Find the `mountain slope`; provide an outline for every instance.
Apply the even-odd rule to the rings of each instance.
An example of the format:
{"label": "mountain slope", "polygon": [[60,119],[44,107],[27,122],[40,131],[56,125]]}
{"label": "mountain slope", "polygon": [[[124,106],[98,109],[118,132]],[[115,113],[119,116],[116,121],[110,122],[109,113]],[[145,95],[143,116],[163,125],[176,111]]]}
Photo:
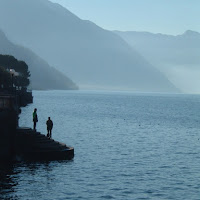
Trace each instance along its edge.
{"label": "mountain slope", "polygon": [[184,34],[175,36],[169,35],[158,34],[154,34],[146,32],[138,32],[130,31],[126,32],[114,31],[119,35],[128,43],[135,49],[136,49],[155,66],[161,71],[168,76],[168,77],[175,85],[183,90],[183,91],[193,93],[200,93],[200,79],[199,81],[200,73],[200,33],[188,30]]}
{"label": "mountain slope", "polygon": [[[21,46],[15,45],[8,40],[5,35],[1,30],[0,32],[0,54],[8,55],[12,55],[18,59],[21,60],[25,61],[28,65],[29,66],[29,70],[31,73],[31,78],[30,76],[32,90],[33,89],[77,89],[77,87],[71,80],[61,73],[54,68],[50,67],[47,63],[32,52],[28,49]],[[12,68],[12,66],[9,67]]]}
{"label": "mountain slope", "polygon": [[168,79],[150,64],[117,35],[109,31],[103,29],[88,21],[81,20],[66,9],[57,4],[52,3],[46,0],[20,0],[16,1],[10,0],[0,0],[0,28],[16,43],[29,48],[39,55],[53,66],[65,73],[76,82],[83,87],[106,88],[104,87],[130,89],[141,91],[178,92],[178,91]]}

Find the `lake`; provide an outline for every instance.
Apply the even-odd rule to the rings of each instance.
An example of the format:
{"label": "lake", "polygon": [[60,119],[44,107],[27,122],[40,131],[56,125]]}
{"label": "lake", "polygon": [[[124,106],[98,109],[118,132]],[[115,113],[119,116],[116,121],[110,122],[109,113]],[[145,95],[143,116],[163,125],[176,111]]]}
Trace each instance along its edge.
{"label": "lake", "polygon": [[32,127],[32,112],[35,107],[38,111],[38,119],[37,130],[46,135],[46,120],[50,116],[54,123],[52,138],[75,148],[75,158],[70,161],[61,161],[28,163],[24,162],[0,166],[1,177],[0,184],[0,199],[53,200],[99,200],[113,199],[120,200],[146,200],[150,199],[199,200],[200,196],[200,95],[133,93],[129,92],[89,91],[33,91],[34,103],[22,109],[20,117],[20,126],[27,127]]}

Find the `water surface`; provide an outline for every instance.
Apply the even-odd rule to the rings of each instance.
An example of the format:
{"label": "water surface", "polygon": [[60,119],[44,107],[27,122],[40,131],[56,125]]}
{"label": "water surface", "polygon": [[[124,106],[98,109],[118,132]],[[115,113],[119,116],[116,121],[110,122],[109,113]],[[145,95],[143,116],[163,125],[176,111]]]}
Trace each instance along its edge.
{"label": "water surface", "polygon": [[75,147],[75,158],[71,161],[36,163],[19,163],[7,166],[1,166],[0,199],[35,199],[58,200],[68,199],[73,200],[115,199],[120,200],[125,199],[129,200],[136,199],[168,199],[195,200],[200,199],[200,107],[200,95],[138,94],[123,92],[66,91],[34,91],[34,103],[22,109],[20,120],[20,126],[32,127],[32,113],[34,108],[38,108],[38,115],[39,121],[36,129],[46,135],[46,121],[49,115],[55,124],[52,135],[54,139]]}

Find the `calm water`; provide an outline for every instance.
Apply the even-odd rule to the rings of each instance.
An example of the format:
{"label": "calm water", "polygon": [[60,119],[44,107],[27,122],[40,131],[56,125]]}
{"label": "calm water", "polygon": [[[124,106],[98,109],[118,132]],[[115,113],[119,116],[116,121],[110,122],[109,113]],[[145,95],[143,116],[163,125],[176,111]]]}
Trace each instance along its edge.
{"label": "calm water", "polygon": [[149,199],[200,200],[200,95],[174,95],[140,94],[114,92],[60,91],[34,91],[34,103],[23,109],[20,118],[20,125],[32,127],[32,114],[34,107],[38,108],[38,130],[46,134],[45,122],[50,115],[54,121],[53,138],[72,146],[75,148],[75,158],[71,161],[36,163],[18,163],[13,165],[0,167],[1,176],[0,185],[0,199],[25,199],[62,200],[66,199],[77,200],[115,199],[120,200]]}

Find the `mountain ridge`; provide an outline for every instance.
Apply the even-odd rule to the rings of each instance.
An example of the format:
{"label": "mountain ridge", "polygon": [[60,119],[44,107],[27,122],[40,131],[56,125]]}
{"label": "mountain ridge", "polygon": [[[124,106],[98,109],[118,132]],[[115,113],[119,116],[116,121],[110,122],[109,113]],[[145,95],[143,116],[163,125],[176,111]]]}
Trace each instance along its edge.
{"label": "mountain ridge", "polygon": [[33,89],[78,89],[78,87],[68,78],[60,72],[52,67],[49,66],[47,62],[46,62],[31,51],[28,49],[18,45],[16,45],[9,41],[5,34],[0,30],[0,54],[7,55],[11,55],[17,58],[17,59],[25,61],[28,65],[29,66],[29,70],[31,73],[31,78],[30,76],[32,90]]}
{"label": "mountain ridge", "polygon": [[[66,9],[51,2],[47,1],[36,0],[32,1],[28,0],[20,0],[16,1],[6,0],[1,0],[0,5],[0,26],[10,39],[16,43],[29,48],[50,64],[66,74],[81,86],[88,85],[100,87],[118,87],[131,88],[134,90],[164,92],[178,92],[178,90],[160,71],[156,69],[142,57],[139,53],[134,50],[118,35],[103,29],[93,23],[80,19]],[[11,18],[10,13],[8,16],[8,10],[15,17]],[[2,16],[7,19],[5,24]],[[12,3],[13,9],[9,10]],[[37,9],[37,15],[34,14]],[[24,24],[26,27],[24,31]]]}
{"label": "mountain ridge", "polygon": [[122,37],[129,45],[133,48],[137,50],[151,63],[159,70],[165,74],[171,82],[183,91],[187,93],[200,93],[200,82],[198,77],[200,76],[200,57],[199,59],[200,51],[200,32],[188,30],[183,33],[175,36],[171,35],[158,34],[138,32],[124,32],[116,31],[115,33]]}

